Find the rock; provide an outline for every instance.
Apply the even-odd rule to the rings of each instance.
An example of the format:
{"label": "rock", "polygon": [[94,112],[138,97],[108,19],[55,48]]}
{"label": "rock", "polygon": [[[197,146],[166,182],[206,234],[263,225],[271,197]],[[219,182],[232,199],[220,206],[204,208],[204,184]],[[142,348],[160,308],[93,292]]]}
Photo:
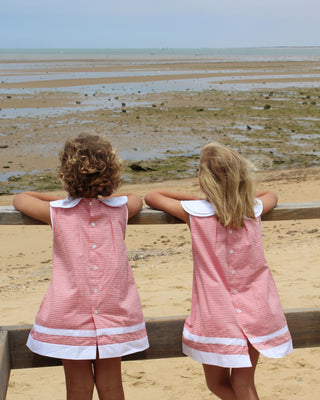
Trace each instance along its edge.
{"label": "rock", "polygon": [[146,172],[144,171],[154,171],[155,169],[148,167],[144,167],[141,165],[137,163],[133,163],[129,165],[128,165],[130,169],[132,169],[134,171],[138,171],[138,172],[142,171]]}
{"label": "rock", "polygon": [[144,167],[136,163],[133,163],[128,166],[134,171],[146,171],[148,170]]}

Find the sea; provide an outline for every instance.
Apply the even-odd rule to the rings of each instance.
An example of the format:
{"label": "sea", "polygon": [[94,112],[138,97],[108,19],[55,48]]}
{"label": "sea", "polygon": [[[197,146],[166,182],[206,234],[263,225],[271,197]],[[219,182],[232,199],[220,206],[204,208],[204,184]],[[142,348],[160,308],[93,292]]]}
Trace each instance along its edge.
{"label": "sea", "polygon": [[217,62],[232,61],[302,61],[306,60],[313,61],[320,61],[320,46],[318,47],[259,47],[237,48],[180,48],[176,49],[172,48],[158,48],[153,49],[149,48],[131,49],[80,49],[82,48],[73,49],[0,49],[0,62],[7,61],[57,60],[72,59],[103,59],[101,60],[116,58],[132,59],[133,61],[147,58],[156,61],[171,58],[174,60],[186,58],[190,59],[213,60]]}

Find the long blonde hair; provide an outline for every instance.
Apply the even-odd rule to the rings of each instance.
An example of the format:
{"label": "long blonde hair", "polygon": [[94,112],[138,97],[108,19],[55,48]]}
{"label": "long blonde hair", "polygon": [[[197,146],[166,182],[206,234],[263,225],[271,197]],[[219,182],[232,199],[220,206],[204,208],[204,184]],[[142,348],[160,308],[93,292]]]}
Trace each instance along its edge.
{"label": "long blonde hair", "polygon": [[252,164],[237,152],[220,144],[215,142],[207,144],[203,147],[200,154],[199,177],[200,186],[208,201],[215,207],[215,216],[224,227],[231,226],[237,229],[241,228],[244,224],[244,217],[255,218],[254,211],[255,183],[252,174],[254,168]]}

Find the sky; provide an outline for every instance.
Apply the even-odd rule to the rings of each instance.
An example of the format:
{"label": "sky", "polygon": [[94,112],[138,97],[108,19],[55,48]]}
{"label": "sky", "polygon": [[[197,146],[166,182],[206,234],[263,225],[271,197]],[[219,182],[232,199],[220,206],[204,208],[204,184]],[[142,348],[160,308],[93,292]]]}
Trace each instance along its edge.
{"label": "sky", "polygon": [[287,46],[320,46],[320,0],[162,0],[156,1],[146,0],[0,0],[0,48],[213,48]]}

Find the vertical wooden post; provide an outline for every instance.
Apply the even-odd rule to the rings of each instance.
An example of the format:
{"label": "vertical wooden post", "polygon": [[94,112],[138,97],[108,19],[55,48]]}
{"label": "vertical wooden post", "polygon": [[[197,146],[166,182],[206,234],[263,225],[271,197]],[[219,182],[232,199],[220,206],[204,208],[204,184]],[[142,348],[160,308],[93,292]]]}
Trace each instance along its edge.
{"label": "vertical wooden post", "polygon": [[10,374],[10,356],[9,352],[8,333],[7,331],[0,331],[0,400],[5,400],[7,391]]}

